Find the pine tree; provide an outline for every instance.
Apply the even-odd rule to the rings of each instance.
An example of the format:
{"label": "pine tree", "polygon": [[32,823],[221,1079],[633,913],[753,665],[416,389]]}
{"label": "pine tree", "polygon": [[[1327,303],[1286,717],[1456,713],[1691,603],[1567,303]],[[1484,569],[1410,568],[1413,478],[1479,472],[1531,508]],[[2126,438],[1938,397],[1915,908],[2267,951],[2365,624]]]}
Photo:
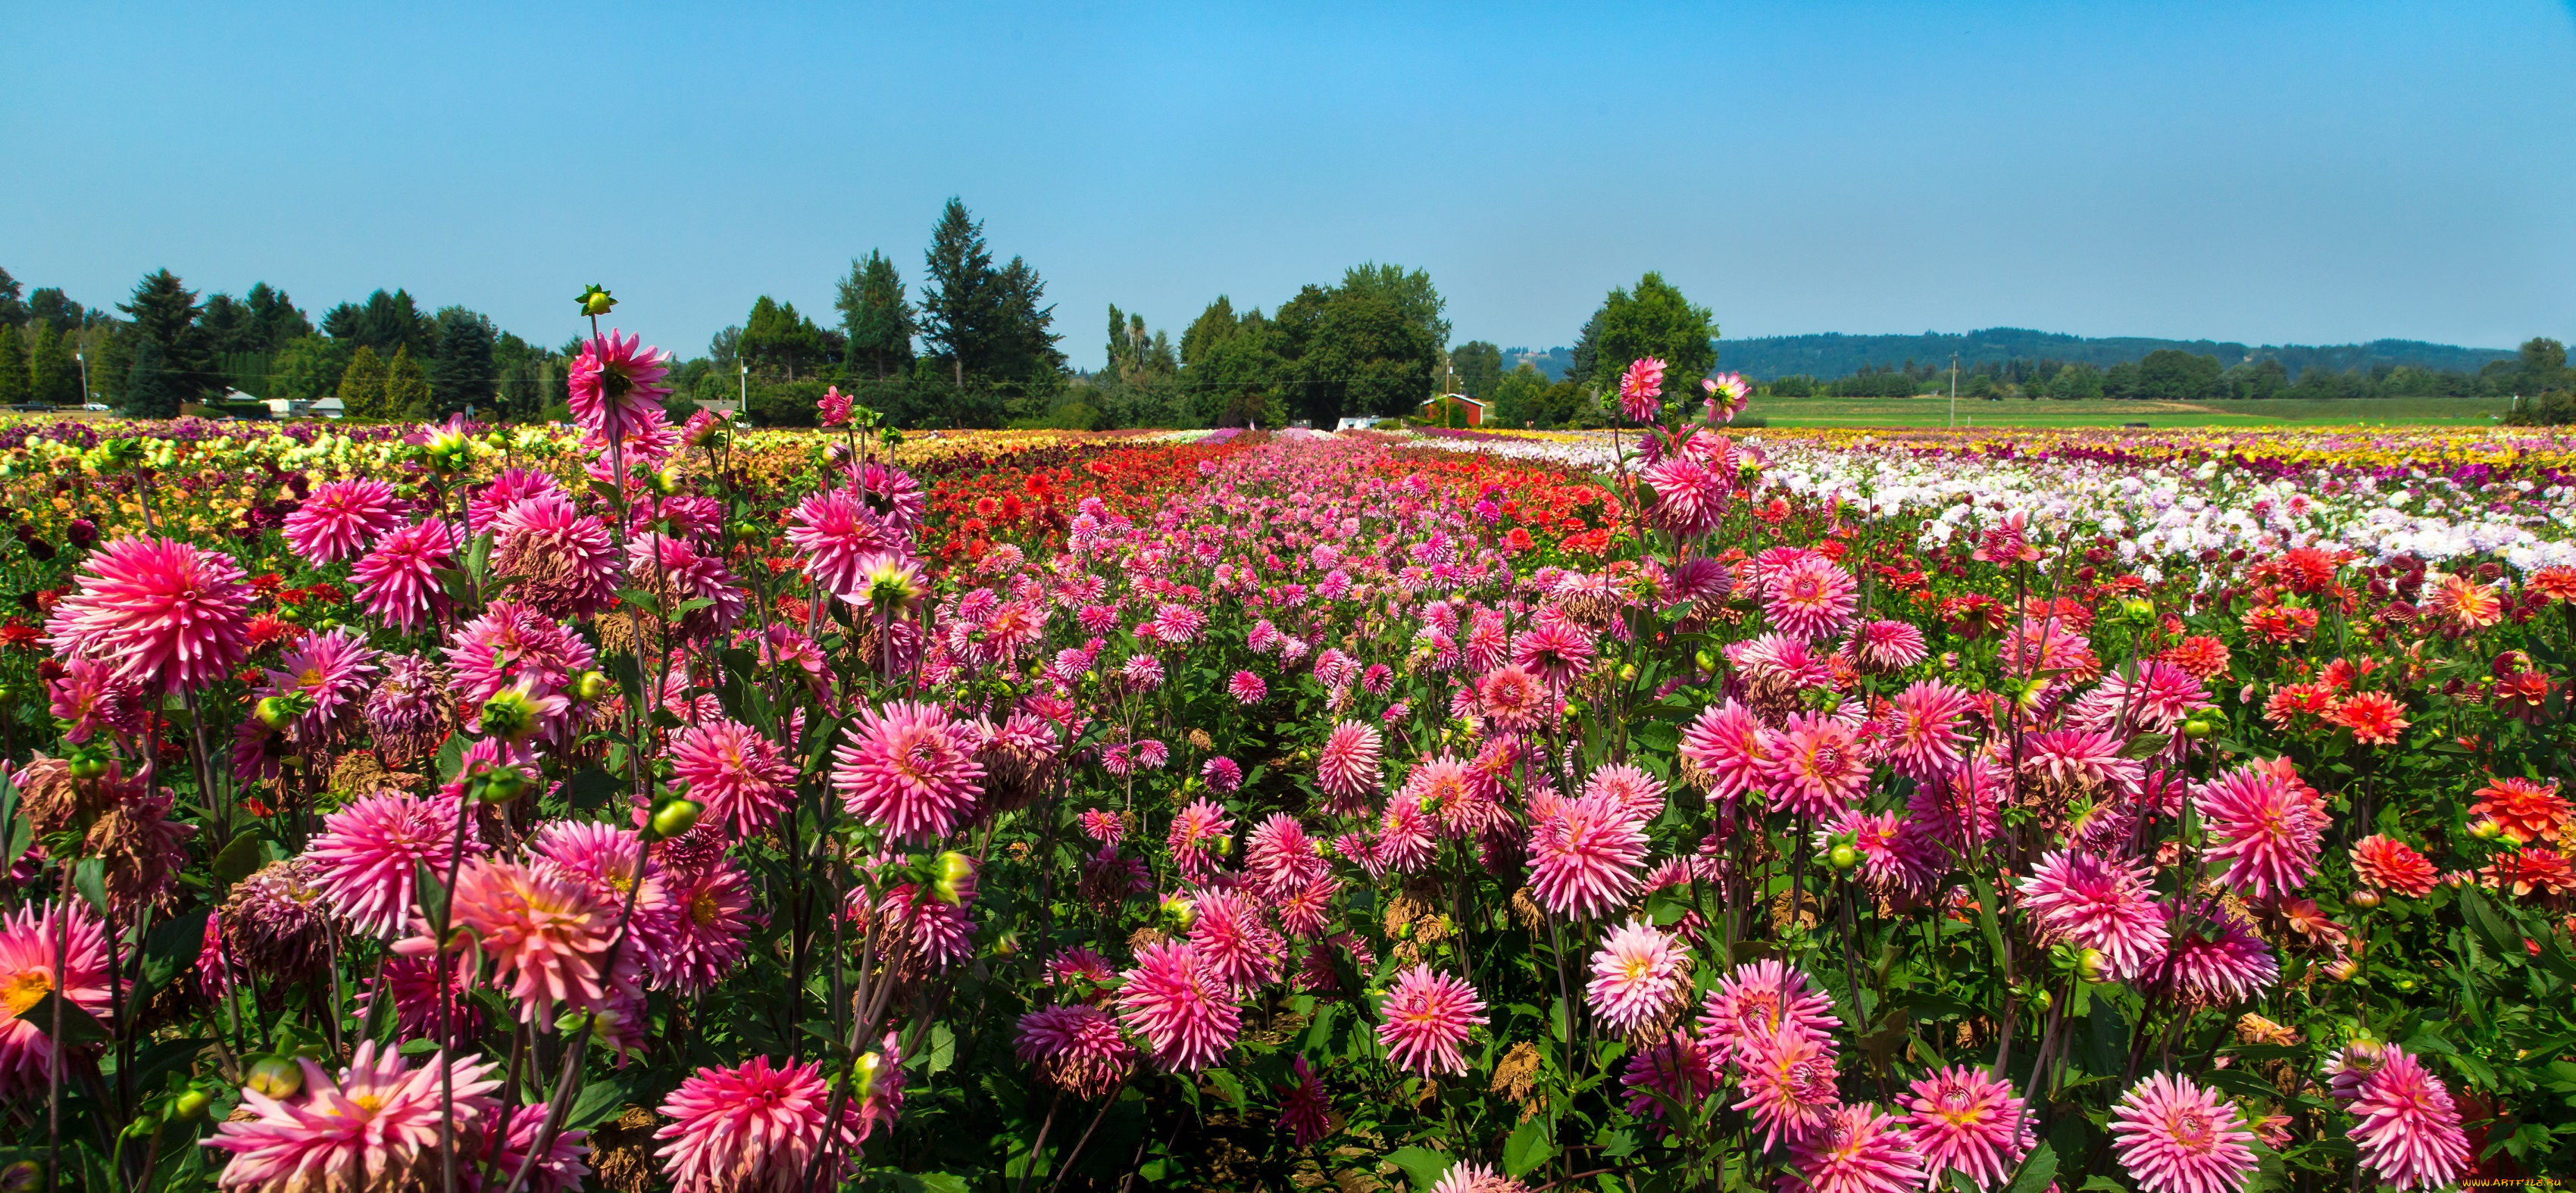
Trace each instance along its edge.
{"label": "pine tree", "polygon": [[88,375],[88,383],[92,392],[84,402],[96,402],[114,408],[121,408],[124,400],[125,386],[130,374],[135,346],[140,337],[129,324],[111,322],[92,340],[93,348]]}
{"label": "pine tree", "polygon": [[851,274],[840,283],[836,306],[843,315],[842,325],[848,341],[848,363],[853,372],[863,359],[880,379],[906,371],[913,357],[911,339],[916,330],[915,313],[906,296],[904,285],[892,261],[873,249],[863,261],[853,261]]}
{"label": "pine tree", "polygon": [[495,332],[489,318],[458,306],[441,309],[437,317],[441,333],[437,356],[428,369],[429,385],[440,410],[461,410],[469,406],[488,410],[492,405],[498,375],[493,356]]}
{"label": "pine tree", "polygon": [[28,401],[31,386],[29,360],[18,327],[0,322],[0,405],[12,405]]}
{"label": "pine tree", "polygon": [[424,421],[436,418],[440,409],[437,399],[427,381],[422,368],[406,347],[398,349],[387,367],[382,402],[382,417]]}
{"label": "pine tree", "polygon": [[973,220],[957,197],[948,201],[926,252],[926,273],[921,310],[921,334],[951,359],[953,381],[960,387],[969,364],[982,365],[996,305],[992,256],[984,240],[981,222]]}
{"label": "pine tree", "polygon": [[183,398],[180,381],[165,365],[160,345],[150,336],[138,336],[131,367],[125,385],[122,412],[130,418],[170,418],[179,415]]}
{"label": "pine tree", "polygon": [[199,312],[196,293],[186,290],[181,280],[165,268],[145,277],[136,287],[130,301],[118,307],[132,316],[135,330],[158,348],[158,370],[163,376],[165,386],[182,401],[193,400],[214,377],[202,329],[197,324]]}
{"label": "pine tree", "polygon": [[369,345],[361,343],[354,350],[340,380],[338,394],[345,407],[345,416],[349,418],[372,418],[384,416],[387,370],[384,362]]}
{"label": "pine tree", "polygon": [[31,400],[58,406],[78,404],[81,400],[79,365],[72,355],[69,345],[50,323],[38,322],[30,351]]}

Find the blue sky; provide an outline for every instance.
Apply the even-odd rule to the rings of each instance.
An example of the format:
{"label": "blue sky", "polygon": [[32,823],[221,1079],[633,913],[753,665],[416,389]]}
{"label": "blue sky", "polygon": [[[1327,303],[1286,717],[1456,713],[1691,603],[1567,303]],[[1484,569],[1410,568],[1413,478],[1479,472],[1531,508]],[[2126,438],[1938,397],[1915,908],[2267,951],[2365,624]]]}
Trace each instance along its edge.
{"label": "blue sky", "polygon": [[1448,299],[1456,336],[1543,347],[1568,341],[1607,289],[1655,268],[1715,311],[1726,336],[2023,326],[2080,333],[2320,343],[2390,336],[2503,347],[2535,333],[2576,339],[2576,24],[2566,3],[1241,5],[290,5],[245,1],[214,6],[11,5],[0,23],[0,267],[102,306],[163,265],[206,290],[280,284],[310,311],[400,284],[429,304],[466,303],[530,338],[558,343],[576,332],[572,295],[593,280],[618,292],[620,324],[690,356],[766,292],[830,322],[832,285],[854,255],[883,247],[917,283],[922,243],[943,199],[963,195],[1001,255],[1022,254],[1043,272],[1074,362],[1096,366],[1112,301],[1176,332],[1216,293],[1265,308],[1364,259],[1425,267]]}

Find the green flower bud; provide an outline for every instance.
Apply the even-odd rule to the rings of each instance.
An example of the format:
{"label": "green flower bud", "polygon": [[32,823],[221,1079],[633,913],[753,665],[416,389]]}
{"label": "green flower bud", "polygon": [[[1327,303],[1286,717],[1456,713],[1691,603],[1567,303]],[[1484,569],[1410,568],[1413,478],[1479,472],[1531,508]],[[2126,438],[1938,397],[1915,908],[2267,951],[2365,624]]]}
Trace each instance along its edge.
{"label": "green flower bud", "polygon": [[2486,819],[2471,825],[2468,830],[2471,836],[2480,840],[2490,841],[2498,839],[2502,834],[2502,826],[2494,819]]}
{"label": "green flower bud", "polygon": [[291,1059],[275,1056],[265,1056],[250,1065],[243,1087],[274,1099],[288,1098],[300,1091],[304,1082],[304,1076],[300,1065]]}
{"label": "green flower bud", "polygon": [[204,1116],[212,1101],[211,1095],[200,1089],[190,1088],[181,1093],[172,1103],[170,1109],[173,1117],[182,1121],[194,1121]]}
{"label": "green flower bud", "polygon": [[24,1193],[37,1187],[44,1177],[44,1168],[32,1160],[22,1160],[0,1168],[0,1193]]}
{"label": "green flower bud", "polygon": [[261,724],[272,730],[283,729],[311,708],[311,698],[299,692],[291,695],[263,697],[254,707],[254,717]]}
{"label": "green flower bud", "polygon": [[608,314],[613,308],[616,301],[607,290],[594,283],[590,285],[576,298],[581,315],[594,317]]}
{"label": "green flower bud", "polygon": [[476,798],[487,804],[505,805],[514,801],[525,793],[529,785],[527,775],[516,766],[491,766],[485,763],[476,775]]}
{"label": "green flower bud", "polygon": [[941,901],[954,905],[962,904],[965,890],[971,885],[975,871],[973,861],[962,853],[954,850],[941,853],[935,861],[934,893]]}
{"label": "green flower bud", "polygon": [[102,753],[85,752],[71,757],[68,766],[69,773],[77,781],[91,781],[103,778],[111,768],[111,760]]}
{"label": "green flower bud", "polygon": [[584,703],[595,703],[605,699],[613,692],[613,684],[605,674],[595,669],[581,673],[574,686],[578,696]]}
{"label": "green flower bud", "polygon": [[2191,740],[2204,740],[2214,735],[2218,726],[2212,721],[2197,719],[2185,721],[2183,728],[2184,736]]}
{"label": "green flower bud", "polygon": [[656,807],[650,819],[650,826],[656,837],[669,838],[684,835],[696,825],[703,810],[703,804],[684,798],[671,798]]}
{"label": "green flower bud", "polygon": [[1856,867],[1860,860],[1859,851],[1852,845],[1835,845],[1828,854],[1828,862],[1835,871],[1848,871]]}
{"label": "green flower bud", "polygon": [[2101,949],[2087,948],[2080,955],[2077,967],[2078,974],[2084,981],[2098,983],[2106,980],[2107,960]]}
{"label": "green flower bud", "polygon": [[497,693],[483,705],[480,716],[481,727],[486,734],[512,742],[523,740],[535,730],[538,721],[545,711],[523,682],[522,684]]}

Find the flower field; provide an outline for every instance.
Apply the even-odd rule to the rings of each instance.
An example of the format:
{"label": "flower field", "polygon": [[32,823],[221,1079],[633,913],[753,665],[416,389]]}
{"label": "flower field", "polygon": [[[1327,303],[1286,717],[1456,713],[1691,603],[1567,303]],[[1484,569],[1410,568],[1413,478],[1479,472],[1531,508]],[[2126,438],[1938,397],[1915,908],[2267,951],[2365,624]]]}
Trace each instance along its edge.
{"label": "flower field", "polygon": [[0,488],[16,521],[0,559],[17,610],[0,629],[0,814],[13,866],[0,893],[0,1188],[533,1191],[1040,1190],[2087,1190],[2426,1189],[2567,1172],[2576,1153],[2576,823],[2567,671],[2576,658],[2576,438],[2477,432],[1854,433],[1727,429],[1732,378],[1711,379],[1706,408],[1668,406],[1658,368],[1632,369],[1619,433],[892,432],[830,393],[819,433],[663,421],[658,353],[595,333],[572,372],[572,428],[0,424]]}

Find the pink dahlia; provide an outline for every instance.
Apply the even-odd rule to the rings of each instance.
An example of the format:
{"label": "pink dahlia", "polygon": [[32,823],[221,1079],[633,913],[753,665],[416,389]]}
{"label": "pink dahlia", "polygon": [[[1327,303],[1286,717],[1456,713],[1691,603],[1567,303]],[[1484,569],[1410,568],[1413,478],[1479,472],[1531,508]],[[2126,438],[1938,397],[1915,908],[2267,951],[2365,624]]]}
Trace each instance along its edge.
{"label": "pink dahlia", "polygon": [[844,1100],[837,1131],[829,1121],[835,1096],[817,1061],[774,1067],[766,1055],[730,1069],[707,1067],[684,1079],[658,1110],[674,1121],[659,1128],[654,1137],[670,1141],[657,1152],[677,1193],[787,1193],[807,1187],[809,1172],[828,1145],[834,1158],[818,1175],[824,1184],[836,1187],[846,1175],[864,1127],[858,1099]]}
{"label": "pink dahlia", "polygon": [[1723,802],[1732,805],[1748,793],[1756,791],[1776,749],[1776,738],[1748,708],[1730,701],[1706,707],[1684,731],[1680,743],[1681,756],[1696,772],[1698,783]]}
{"label": "pink dahlia", "polygon": [[1293,1056],[1290,1082],[1280,1088],[1279,1126],[1290,1133],[1293,1146],[1302,1149],[1330,1134],[1329,1101],[1320,1078],[1314,1073],[1303,1055]]}
{"label": "pink dahlia", "polygon": [[625,569],[607,526],[595,515],[579,514],[570,497],[559,491],[543,491],[513,504],[494,519],[489,531],[495,535],[491,563],[496,575],[522,577],[510,590],[512,597],[555,617],[584,616],[608,607]]}
{"label": "pink dahlia", "polygon": [[1187,943],[1150,944],[1137,953],[1137,964],[1123,974],[1125,981],[1115,1000],[1121,1021],[1146,1039],[1156,1064],[1168,1071],[1194,1072],[1216,1062],[1232,1044],[1240,1028],[1239,1010],[1224,980]]}
{"label": "pink dahlia", "polygon": [[1453,976],[1432,971],[1427,965],[1417,964],[1399,974],[1382,1003],[1378,1040],[1389,1049],[1389,1061],[1395,1067],[1421,1075],[1465,1072],[1467,1065],[1458,1048],[1468,1040],[1470,1026],[1486,1024],[1485,1004],[1465,982]]}
{"label": "pink dahlia", "polygon": [[1648,357],[1634,360],[1621,377],[1618,388],[1622,413],[1630,422],[1649,423],[1656,421],[1662,407],[1661,394],[1666,362],[1658,358]]}
{"label": "pink dahlia", "polygon": [[2456,1107],[2446,1087],[2413,1056],[2393,1047],[2386,1049],[2377,1067],[2362,1078],[2346,1107],[2357,1120],[2350,1133],[2362,1165],[2379,1184],[2395,1189],[2440,1188],[2454,1184],[2468,1171],[2472,1158]]}
{"label": "pink dahlia", "polygon": [[2178,994],[2188,1006],[2213,1006],[2250,999],[2277,982],[2280,968],[2269,947],[2246,920],[2215,900],[2202,900],[2192,904],[2168,907],[2167,921],[2168,946],[2162,960],[2147,973],[2147,986]]}
{"label": "pink dahlia", "polygon": [[1556,703],[1546,686],[1537,676],[1516,665],[1507,665],[1487,673],[1478,680],[1475,691],[1476,710],[1490,729],[1505,732],[1526,732],[1554,719]]}
{"label": "pink dahlia", "polygon": [[1650,823],[1663,813],[1666,805],[1664,784],[1641,768],[1625,763],[1610,763],[1595,769],[1586,779],[1580,793],[1586,796],[1605,795],[1626,809],[1631,818],[1641,824]]}
{"label": "pink dahlia", "polygon": [[1195,881],[1212,876],[1220,850],[1229,851],[1234,823],[1219,805],[1204,799],[1194,800],[1175,815],[1167,835],[1166,843],[1178,868]]}
{"label": "pink dahlia", "polygon": [[907,471],[871,461],[856,470],[856,486],[870,508],[887,526],[900,535],[912,535],[921,524],[927,509],[926,497],[916,479]]}
{"label": "pink dahlia", "polygon": [[1268,690],[1266,684],[1260,676],[1249,670],[1238,670],[1228,682],[1228,694],[1239,704],[1248,706],[1260,704],[1266,697]]}
{"label": "pink dahlia", "polygon": [[1721,524],[1729,500],[1731,478],[1696,455],[1667,455],[1642,468],[1640,477],[1654,497],[1649,513],[1654,525],[1686,540],[1712,532]]}
{"label": "pink dahlia", "polygon": [[2310,802],[2304,788],[2271,769],[2247,766],[2195,787],[2201,815],[2206,819],[2213,840],[2208,855],[2225,863],[2219,877],[2254,898],[2287,895],[2300,887],[2312,876],[2327,818]]}
{"label": "pink dahlia", "polygon": [[785,539],[799,551],[806,574],[821,591],[836,594],[861,592],[867,567],[874,558],[903,547],[900,535],[888,527],[846,488],[833,488],[810,494],[789,511]]}
{"label": "pink dahlia", "polygon": [[1522,1182],[1506,1177],[1489,1166],[1461,1160],[1453,1165],[1432,1187],[1429,1193],[1530,1193],[1528,1186]]}
{"label": "pink dahlia", "polygon": [[1893,1118],[1868,1105],[1847,1105],[1830,1112],[1819,1126],[1791,1139],[1789,1169],[1779,1180],[1777,1187],[1782,1193],[1908,1193],[1923,1186],[1927,1174],[1913,1135]]}
{"label": "pink dahlia", "polygon": [[367,612],[397,630],[407,633],[417,630],[448,610],[451,603],[436,573],[455,566],[456,534],[451,523],[434,518],[403,527],[387,536],[353,566],[350,574],[358,586],[358,599]]}
{"label": "pink dahlia", "polygon": [[1341,721],[1334,727],[1319,753],[1317,767],[1317,785],[1335,809],[1349,811],[1364,807],[1367,796],[1379,788],[1381,781],[1379,771],[1382,741],[1379,731],[1359,721]]}
{"label": "pink dahlia", "polygon": [[1922,630],[1910,623],[1891,620],[1875,620],[1858,627],[1848,642],[1845,653],[1858,670],[1872,674],[1892,674],[1913,666],[1929,656]]}
{"label": "pink dahlia", "polygon": [[849,729],[846,742],[835,749],[832,782],[850,811],[864,818],[898,842],[927,842],[949,834],[972,808],[982,789],[983,768],[976,759],[973,726],[952,720],[943,706],[897,701],[875,709],[862,709]]}
{"label": "pink dahlia", "polygon": [[48,620],[47,645],[67,657],[83,657],[107,662],[121,677],[155,695],[201,687],[221,680],[247,655],[247,607],[251,592],[232,558],[173,539],[125,537],[106,544],[82,562],[74,593],[58,602]]}
{"label": "pink dahlia", "polygon": [[2096,688],[2070,707],[2069,716],[2089,729],[2135,727],[2169,733],[2192,712],[2212,708],[2203,681],[2173,663],[2154,659],[2142,659],[2123,665],[2104,678]]}
{"label": "pink dahlia", "polygon": [[1650,1046],[1633,1052],[1622,1076],[1622,1084],[1629,1092],[1625,1107],[1632,1116],[1664,1120],[1667,1104],[1678,1106],[1688,1115],[1696,1113],[1703,1101],[1724,1083],[1721,1068],[1727,1059],[1724,1050],[1679,1029]]}
{"label": "pink dahlia", "polygon": [[656,985],[694,995],[710,988],[744,958],[752,931],[760,925],[753,911],[753,893],[746,875],[731,862],[720,858],[695,872],[672,875],[669,887],[670,908],[664,928],[647,957]]}
{"label": "pink dahlia", "polygon": [[1685,1003],[1691,981],[1691,963],[1687,951],[1671,936],[1633,918],[1627,924],[1611,933],[1591,960],[1591,980],[1585,991],[1592,1008],[1612,1030],[1623,1034],[1658,1021]]}
{"label": "pink dahlia", "polygon": [[1373,842],[1375,859],[1383,866],[1402,874],[1418,874],[1430,864],[1437,850],[1437,821],[1423,806],[1420,796],[1409,790],[1402,790],[1390,799],[1380,818],[1380,824]]}
{"label": "pink dahlia", "polygon": [[1803,713],[1793,717],[1777,736],[1762,778],[1774,808],[1823,821],[1840,815],[1867,786],[1872,770],[1871,760],[1851,725],[1823,713]]}
{"label": "pink dahlia", "polygon": [[1243,893],[1210,890],[1198,897],[1189,931],[1190,943],[1209,972],[1239,996],[1248,996],[1262,986],[1278,979],[1284,957],[1282,937],[1266,923],[1260,904]]}
{"label": "pink dahlia", "polygon": [[[422,799],[395,792],[364,797],[325,817],[323,833],[312,840],[304,854],[313,864],[311,878],[333,907],[360,933],[391,941],[405,927],[413,907],[415,877],[424,864],[434,876],[445,877],[453,863],[457,824],[455,803],[444,799]],[[470,823],[464,838],[469,853],[480,848]]]}
{"label": "pink dahlia", "polygon": [[[578,1009],[606,1008],[621,994],[632,994],[639,969],[634,946],[621,949],[615,974],[602,973],[623,910],[599,899],[581,877],[549,867],[538,868],[477,858],[468,860],[457,875],[451,897],[452,928],[470,933],[483,954],[495,963],[497,981],[520,1007],[520,1020],[543,1029],[555,1022],[554,1004],[560,1000]],[[407,956],[428,956],[439,951],[426,922],[415,918],[416,935],[397,943],[396,951]]]}
{"label": "pink dahlia", "polygon": [[1228,757],[1219,756],[1207,759],[1201,766],[1200,775],[1212,790],[1224,795],[1240,788],[1244,773],[1240,764]]}
{"label": "pink dahlia", "polygon": [[675,730],[668,751],[673,777],[683,783],[689,798],[703,805],[702,822],[717,827],[734,840],[751,837],[766,829],[791,802],[796,768],[785,759],[782,748],[740,722],[721,718]]}
{"label": "pink dahlia", "polygon": [[474,957],[469,953],[452,953],[442,972],[429,957],[387,956],[378,975],[362,980],[361,1013],[372,1018],[383,999],[398,1038],[436,1038],[450,1047],[463,1047],[482,1033],[482,1011],[465,993],[474,983]]}
{"label": "pink dahlia", "polygon": [[605,440],[622,440],[660,414],[660,401],[671,392],[665,382],[671,354],[640,345],[640,336],[623,336],[613,330],[583,341],[581,352],[567,372],[568,402],[576,423],[586,431]]}
{"label": "pink dahlia", "polygon": [[365,478],[325,482],[315,487],[295,511],[284,517],[282,533],[296,554],[315,565],[325,565],[356,557],[371,541],[402,524],[403,503],[396,495],[392,485],[382,480]]}
{"label": "pink dahlia", "polygon": [[2116,1105],[2109,1128],[2121,1168],[2147,1193],[2240,1193],[2258,1164],[2249,1144],[2255,1135],[2242,1127],[2236,1110],[2212,1091],[2160,1071],[2136,1084]]}
{"label": "pink dahlia", "polygon": [[2164,954],[2167,943],[2166,916],[2146,885],[2153,867],[2124,865],[2089,852],[2061,850],[2047,855],[2019,885],[2025,911],[2032,916],[2042,941],[2067,943],[2079,949],[2100,949],[2112,975],[2124,981],[2147,973]]}
{"label": "pink dahlia", "polygon": [[1317,844],[1298,821],[1284,813],[1274,813],[1246,835],[1245,870],[1256,886],[1275,897],[1327,874],[1328,866],[1317,851]]}
{"label": "pink dahlia", "polygon": [[1133,1071],[1135,1052],[1108,1011],[1086,1004],[1046,1007],[1023,1016],[1018,1023],[1015,1052],[1023,1062],[1034,1064],[1051,1085],[1086,1101],[1104,1097],[1115,1091]]}
{"label": "pink dahlia", "polygon": [[1795,1142],[1820,1129],[1842,1103],[1836,1085],[1836,1061],[1831,1047],[1805,1034],[1786,1031],[1754,1038],[1736,1054],[1743,1071],[1740,1088],[1746,1097],[1733,1108],[1749,1113],[1767,1148],[1785,1139]]}
{"label": "pink dahlia", "polygon": [[[55,1051],[47,1034],[51,1026],[27,1019],[29,1010],[58,990],[68,1003],[103,1019],[112,1014],[111,977],[102,922],[85,901],[24,906],[0,919],[0,1019],[0,1091],[41,1093],[49,1083]],[[55,964],[59,949],[66,962],[58,972]]]}
{"label": "pink dahlia", "polygon": [[1950,1066],[1916,1080],[1899,1102],[1909,1112],[1912,1137],[1930,1178],[1937,1182],[1949,1171],[1956,1170],[1981,1190],[2001,1187],[2036,1143],[2032,1124],[2023,1099],[2013,1093],[2011,1085],[1973,1066]]}
{"label": "pink dahlia", "polygon": [[357,1046],[350,1066],[336,1078],[308,1058],[297,1060],[303,1072],[302,1092],[291,1101],[279,1101],[250,1088],[242,1091],[242,1107],[251,1117],[220,1123],[205,1145],[232,1154],[218,1181],[221,1187],[266,1190],[399,1188],[432,1185],[438,1179],[444,1103],[453,1103],[459,1126],[478,1131],[498,1109],[491,1093],[502,1085],[485,1060],[448,1060],[435,1053],[421,1069],[408,1069],[400,1053],[364,1039]]}
{"label": "pink dahlia", "polygon": [[96,659],[74,658],[64,664],[62,674],[47,681],[49,713],[66,726],[62,736],[68,744],[82,744],[100,732],[131,734],[142,731],[140,694],[134,683],[118,674],[114,666]]}
{"label": "pink dahlia", "polygon": [[1531,832],[1532,890],[1542,906],[1556,915],[1586,917],[1601,915],[1623,904],[1642,884],[1647,842],[1642,826],[1618,800],[1604,793],[1557,802],[1539,817]]}
{"label": "pink dahlia", "polygon": [[1831,1030],[1840,1026],[1827,997],[1816,988],[1804,972],[1776,959],[1741,964],[1703,1000],[1699,1024],[1708,1041],[1724,1048],[1740,1063],[1758,1043],[1776,1036],[1795,1036],[1831,1049]]}
{"label": "pink dahlia", "polygon": [[478,537],[490,527],[492,520],[505,510],[519,501],[541,492],[562,492],[562,486],[550,474],[523,468],[512,467],[503,470],[488,484],[475,489],[468,499],[466,538]]}
{"label": "pink dahlia", "polygon": [[1513,641],[1512,663],[1538,675],[1560,691],[1590,668],[1597,654],[1592,634],[1567,616],[1552,609],[1539,614],[1532,626]]}
{"label": "pink dahlia", "polygon": [[368,697],[364,709],[372,744],[384,765],[396,767],[433,752],[447,738],[453,709],[445,669],[416,655],[397,655],[386,659],[385,674]]}
{"label": "pink dahlia", "polygon": [[359,711],[361,698],[368,694],[378,652],[365,645],[365,637],[348,628],[342,627],[306,636],[282,657],[280,669],[265,670],[265,694],[276,696],[300,695],[310,700],[310,707],[287,726],[291,737],[300,744],[316,744],[343,719]]}
{"label": "pink dahlia", "polygon": [[[629,585],[652,595],[665,614],[654,621],[669,624],[668,632],[684,643],[703,642],[723,634],[739,619],[748,602],[733,575],[719,560],[702,555],[690,540],[647,531],[628,539],[626,571]],[[708,602],[674,616],[667,613],[700,601]]]}
{"label": "pink dahlia", "polygon": [[530,606],[505,599],[488,605],[481,615],[455,629],[445,653],[453,677],[452,694],[477,713],[479,732],[479,707],[504,690],[523,687],[548,709],[539,718],[539,734],[551,739],[572,724],[569,706],[559,708],[544,698],[564,695],[579,675],[591,669],[596,659],[588,642],[564,624]]}
{"label": "pink dahlia", "polygon": [[1892,719],[1889,761],[1898,773],[1921,782],[1958,765],[1964,759],[1960,748],[1965,736],[1961,728],[1971,703],[1967,694],[1939,680],[1922,680],[1910,685],[1890,700]]}
{"label": "pink dahlia", "polygon": [[1787,636],[1813,642],[1823,641],[1849,624],[1857,604],[1857,583],[1847,570],[1821,555],[1807,554],[1772,578],[1764,590],[1765,613],[1772,626]]}

